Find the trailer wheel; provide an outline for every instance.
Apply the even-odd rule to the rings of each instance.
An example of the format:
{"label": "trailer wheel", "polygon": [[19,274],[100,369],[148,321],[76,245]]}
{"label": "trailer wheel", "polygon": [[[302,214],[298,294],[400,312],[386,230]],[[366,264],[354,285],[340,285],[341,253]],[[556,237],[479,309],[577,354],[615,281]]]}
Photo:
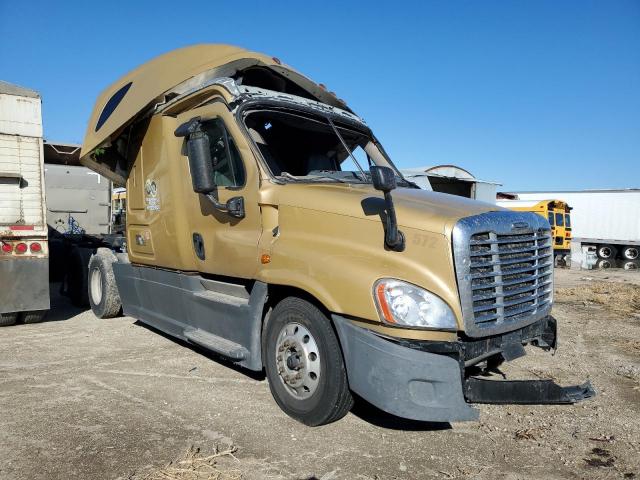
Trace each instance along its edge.
{"label": "trailer wheel", "polygon": [[99,318],[112,318],[119,315],[122,306],[113,271],[112,264],[117,261],[115,255],[108,248],[99,248],[91,258],[89,263],[88,274],[88,296],[92,311]]}
{"label": "trailer wheel", "polygon": [[13,325],[17,322],[18,314],[19,313],[0,313],[0,327],[5,326],[9,326]]}
{"label": "trailer wheel", "polygon": [[28,324],[38,323],[42,321],[45,317],[47,310],[40,310],[36,311],[32,311],[24,312],[21,317],[23,323]]}
{"label": "trailer wheel", "polygon": [[623,249],[623,250],[622,254],[625,260],[637,260],[639,256],[639,251],[638,247],[632,246],[628,246]]}
{"label": "trailer wheel", "polygon": [[271,392],[276,402],[287,415],[309,426],[318,426],[336,421],[348,413],[353,403],[340,346],[329,319],[314,305],[300,298],[288,297],[277,304],[269,317],[263,333],[264,362]]}
{"label": "trailer wheel", "polygon": [[599,258],[604,259],[612,259],[616,258],[617,250],[614,246],[610,245],[599,245],[597,249],[597,254]]}

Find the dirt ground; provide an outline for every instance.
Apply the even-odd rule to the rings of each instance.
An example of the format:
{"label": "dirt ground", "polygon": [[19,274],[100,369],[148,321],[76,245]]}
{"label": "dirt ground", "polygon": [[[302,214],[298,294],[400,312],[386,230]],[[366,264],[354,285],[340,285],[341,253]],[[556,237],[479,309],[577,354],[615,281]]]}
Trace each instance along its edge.
{"label": "dirt ground", "polygon": [[145,327],[128,317],[102,321],[56,297],[56,308],[46,323],[0,328],[0,479],[7,479],[257,479],[292,479],[499,478],[640,478],[640,272],[557,270],[555,316],[559,319],[560,345],[556,355],[528,348],[528,355],[503,368],[509,378],[550,377],[565,385],[591,380],[598,393],[597,398],[572,406],[480,406],[480,422],[429,424],[399,420],[361,403],[342,421],[319,428],[308,428],[285,416],[271,399],[267,382]]}

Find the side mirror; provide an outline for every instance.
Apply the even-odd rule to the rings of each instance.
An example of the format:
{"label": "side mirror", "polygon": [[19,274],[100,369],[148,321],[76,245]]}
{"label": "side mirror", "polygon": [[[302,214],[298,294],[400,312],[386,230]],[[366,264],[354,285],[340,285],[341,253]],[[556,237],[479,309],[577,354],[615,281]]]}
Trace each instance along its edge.
{"label": "side mirror", "polygon": [[381,166],[371,166],[370,171],[373,185],[375,189],[383,192],[384,196],[386,213],[385,224],[385,245],[390,249],[396,251],[403,251],[405,248],[405,239],[404,235],[398,228],[395,210],[393,200],[390,192],[396,188],[396,177],[392,168]]}
{"label": "side mirror", "polygon": [[373,185],[375,189],[381,191],[385,192],[389,192],[396,188],[396,179],[394,171],[391,168],[382,166],[371,166],[370,171]]}
{"label": "side mirror", "polygon": [[175,130],[174,135],[177,137],[187,137],[186,147],[192,181],[193,190],[197,193],[207,194],[213,192],[216,188],[210,150],[210,142],[207,134],[201,130],[200,117],[195,117],[181,125]]}
{"label": "side mirror", "polygon": [[[213,204],[215,208],[235,218],[245,218],[244,201],[243,197],[232,197],[225,203],[219,203],[217,196],[217,186],[214,181],[214,170],[210,147],[210,140],[206,132],[202,132],[200,117],[195,117],[179,126],[173,134],[177,137],[187,137],[186,147],[192,181],[193,190],[197,193],[204,194]],[[231,158],[229,150],[229,142],[223,126],[224,139],[227,158]]]}

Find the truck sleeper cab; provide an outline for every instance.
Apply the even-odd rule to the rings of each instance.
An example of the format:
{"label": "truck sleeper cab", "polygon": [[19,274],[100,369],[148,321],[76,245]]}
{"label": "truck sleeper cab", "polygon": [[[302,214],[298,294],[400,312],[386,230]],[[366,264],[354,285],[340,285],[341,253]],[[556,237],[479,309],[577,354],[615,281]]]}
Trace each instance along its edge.
{"label": "truck sleeper cab", "polygon": [[104,92],[95,105],[83,146],[82,162],[127,188],[126,253],[100,249],[89,264],[89,293],[97,317],[115,316],[120,310],[164,332],[215,352],[248,369],[266,372],[273,398],[287,414],[311,426],[341,419],[353,405],[352,391],[387,412],[407,418],[440,422],[478,418],[471,402],[571,403],[594,395],[590,384],[563,388],[550,381],[489,381],[476,376],[525,353],[523,345],[556,348],[556,322],[550,315],[553,292],[552,247],[548,223],[538,215],[505,211],[484,203],[421,190],[403,178],[365,122],[334,95],[273,58],[228,46],[202,45],[170,52],[131,72]]}

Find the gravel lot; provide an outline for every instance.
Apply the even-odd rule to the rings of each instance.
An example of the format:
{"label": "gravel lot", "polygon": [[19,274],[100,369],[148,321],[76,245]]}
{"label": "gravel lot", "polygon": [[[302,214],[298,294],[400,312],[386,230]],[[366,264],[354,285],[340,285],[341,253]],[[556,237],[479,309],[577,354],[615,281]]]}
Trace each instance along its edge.
{"label": "gravel lot", "polygon": [[[129,317],[98,321],[91,312],[73,308],[62,298],[53,298],[56,308],[46,323],[0,328],[0,479],[287,478],[303,479],[474,478],[640,478],[640,296],[640,273],[632,272],[557,270],[555,315],[560,322],[560,347],[555,356],[535,349],[503,369],[510,378],[552,377],[562,384],[579,383],[590,377],[599,394],[595,399],[573,406],[480,406],[481,422],[436,425],[397,420],[361,403],[341,422],[318,428],[308,428],[286,417],[272,400],[265,380],[238,370],[225,363],[146,328]],[[157,470],[170,461],[183,458],[190,447],[197,448],[186,457],[201,456],[209,476],[187,476],[188,463],[177,463],[172,474]],[[233,443],[235,453],[206,458]]]}

